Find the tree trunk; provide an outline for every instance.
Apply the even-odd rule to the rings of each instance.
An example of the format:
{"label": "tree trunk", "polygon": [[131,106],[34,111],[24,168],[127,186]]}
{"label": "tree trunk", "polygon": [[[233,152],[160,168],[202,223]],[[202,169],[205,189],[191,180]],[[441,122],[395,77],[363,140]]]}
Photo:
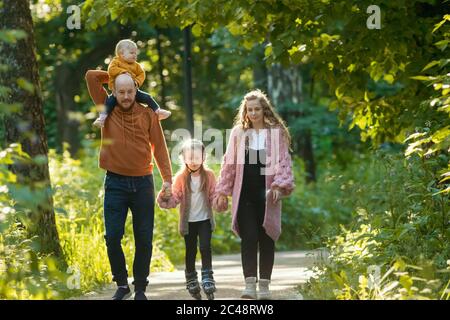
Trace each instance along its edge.
{"label": "tree trunk", "polygon": [[79,121],[70,117],[70,112],[78,112],[76,103],[73,98],[78,94],[82,80],[80,69],[72,70],[73,67],[66,63],[64,63],[57,67],[55,74],[55,79],[54,83],[55,87],[57,117],[57,124],[58,134],[57,141],[60,152],[62,149],[62,144],[66,141],[69,145],[69,151],[72,157],[76,158],[76,155],[81,145],[79,137]]}
{"label": "tree trunk", "polygon": [[254,88],[258,88],[263,91],[267,93],[268,93],[268,71],[266,63],[264,59],[264,47],[260,45],[260,48],[256,49],[255,52],[255,57],[253,67],[253,84]]}
{"label": "tree trunk", "polygon": [[192,74],[191,37],[191,27],[189,26],[183,29],[184,43],[184,84],[185,98],[184,98],[186,110],[187,127],[192,136],[194,133],[193,106],[192,81]]}
{"label": "tree trunk", "polygon": [[[280,114],[289,126],[289,120],[304,116],[303,112],[294,105],[304,102],[304,94],[302,91],[302,85],[303,81],[302,76],[298,67],[283,68],[280,64],[273,64],[268,71],[268,79],[267,83],[269,96],[275,107],[280,110]],[[298,152],[301,158],[304,160],[307,173],[306,178],[306,182],[316,181],[316,170],[311,133],[310,129],[307,128],[299,130],[293,137],[293,141],[294,151]]]}
{"label": "tree trunk", "polygon": [[[3,64],[7,65],[7,71],[1,73],[0,83],[11,89],[9,95],[6,99],[6,103],[21,103],[22,109],[17,113],[5,116],[5,137],[7,143],[20,143],[24,151],[32,158],[38,157],[46,161],[15,162],[10,168],[17,176],[19,183],[44,194],[43,200],[34,207],[30,216],[31,222],[27,224],[27,230],[31,236],[37,236],[39,240],[41,253],[50,254],[57,256],[62,256],[55,219],[48,164],[48,149],[43,112],[38,70],[35,52],[35,44],[31,14],[28,0],[4,0],[0,10],[0,29],[19,29],[24,31],[28,37],[13,44],[0,44],[0,54]],[[18,86],[18,79],[26,80],[30,84],[32,89],[23,89],[27,86]]]}
{"label": "tree trunk", "polygon": [[167,109],[166,108],[166,89],[165,80],[163,72],[164,68],[163,53],[161,45],[161,40],[162,34],[160,29],[156,27],[156,41],[158,56],[158,68],[161,85],[160,86],[161,104],[161,108]]}

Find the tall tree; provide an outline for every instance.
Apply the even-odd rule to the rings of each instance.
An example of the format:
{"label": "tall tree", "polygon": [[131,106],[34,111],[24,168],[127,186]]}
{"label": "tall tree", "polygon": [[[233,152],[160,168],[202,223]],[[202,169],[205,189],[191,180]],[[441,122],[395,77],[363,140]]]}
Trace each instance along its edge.
{"label": "tall tree", "polygon": [[158,55],[158,70],[160,82],[161,107],[166,109],[166,87],[164,75],[164,68],[163,53],[161,45],[161,32],[160,28],[156,28],[156,44]]}
{"label": "tall tree", "polygon": [[62,255],[55,219],[48,164],[48,149],[43,112],[37,61],[36,62],[35,43],[32,19],[28,0],[4,0],[0,10],[0,29],[23,30],[28,36],[14,44],[1,43],[0,48],[0,54],[3,63],[7,66],[7,70],[1,74],[0,84],[11,89],[6,97],[7,103],[18,103],[22,105],[19,112],[5,115],[5,137],[7,143],[20,143],[23,150],[31,157],[30,161],[19,160],[11,165],[11,171],[16,174],[18,183],[26,186],[30,190],[42,194],[36,204],[28,208],[30,212],[29,220],[26,226],[31,236],[37,236],[40,243],[40,251],[47,254]]}
{"label": "tall tree", "polygon": [[[303,79],[298,66],[283,67],[282,65],[277,63],[272,65],[268,71],[268,92],[275,106],[281,109],[281,113],[284,119],[286,119],[289,126],[289,119],[293,118],[304,117],[304,112],[299,108],[289,108],[289,104],[297,106],[305,100],[303,89]],[[314,156],[311,131],[308,127],[300,130],[299,134],[293,137],[294,141],[294,149],[301,156],[305,163],[305,168],[307,172],[306,182],[316,181],[316,168]]]}
{"label": "tall tree", "polygon": [[185,91],[184,93],[185,97],[184,101],[185,101],[186,114],[187,126],[192,136],[194,132],[193,108],[192,85],[192,66],[191,43],[191,28],[192,27],[188,26],[183,29],[184,41],[184,87]]}

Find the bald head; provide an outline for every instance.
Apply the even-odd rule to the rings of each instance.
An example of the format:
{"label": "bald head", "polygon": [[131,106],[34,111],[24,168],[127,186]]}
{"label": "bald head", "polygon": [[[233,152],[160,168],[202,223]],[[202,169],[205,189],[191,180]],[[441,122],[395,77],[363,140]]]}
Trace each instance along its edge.
{"label": "bald head", "polygon": [[117,90],[121,87],[126,86],[131,86],[134,88],[135,88],[135,84],[131,76],[127,74],[121,74],[115,78],[115,87]]}
{"label": "bald head", "polygon": [[117,100],[118,105],[124,109],[128,109],[133,105],[135,101],[136,91],[137,89],[134,81],[130,75],[126,74],[122,74],[117,76],[115,80],[115,96]]}

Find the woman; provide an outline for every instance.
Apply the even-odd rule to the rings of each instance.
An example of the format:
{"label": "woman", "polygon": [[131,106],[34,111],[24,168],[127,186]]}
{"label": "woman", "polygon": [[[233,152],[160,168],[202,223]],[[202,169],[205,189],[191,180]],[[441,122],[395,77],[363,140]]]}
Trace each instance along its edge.
{"label": "woman", "polygon": [[[271,278],[274,261],[275,242],[281,234],[281,196],[287,196],[293,191],[294,187],[291,158],[289,153],[290,135],[282,119],[275,111],[266,95],[261,90],[253,90],[245,95],[241,103],[222,164],[220,175],[216,188],[215,207],[217,211],[226,206],[227,196],[232,196],[232,231],[241,238],[241,255],[246,287],[242,293],[242,298],[259,299],[270,299],[269,285]],[[257,296],[256,290],[257,276],[257,261],[258,247],[260,256],[259,267],[259,291]]]}

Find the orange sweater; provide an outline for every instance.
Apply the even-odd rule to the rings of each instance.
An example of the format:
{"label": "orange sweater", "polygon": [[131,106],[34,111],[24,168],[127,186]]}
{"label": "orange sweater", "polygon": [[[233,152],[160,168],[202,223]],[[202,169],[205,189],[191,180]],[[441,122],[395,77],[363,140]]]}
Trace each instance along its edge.
{"label": "orange sweater", "polygon": [[145,79],[145,72],[139,63],[135,62],[133,63],[129,63],[117,56],[115,56],[110,63],[108,67],[108,71],[109,79],[108,86],[111,91],[114,87],[114,82],[117,76],[121,74],[126,72],[130,73],[134,81],[137,83],[138,87],[141,87]]}
{"label": "orange sweater", "polygon": [[[172,178],[172,169],[168,151],[162,128],[157,116],[154,111],[137,103],[136,103],[128,110],[124,111],[118,107],[114,108],[112,113],[107,118],[101,132],[101,148],[99,158],[99,167],[106,170],[119,174],[129,176],[139,176],[151,174],[153,171],[152,157],[154,156],[158,167],[162,177],[165,182],[171,182]],[[109,78],[107,72],[100,70],[89,70],[86,74],[86,80],[89,93],[95,104],[103,104],[107,95],[105,90],[102,85],[108,82]]]}

